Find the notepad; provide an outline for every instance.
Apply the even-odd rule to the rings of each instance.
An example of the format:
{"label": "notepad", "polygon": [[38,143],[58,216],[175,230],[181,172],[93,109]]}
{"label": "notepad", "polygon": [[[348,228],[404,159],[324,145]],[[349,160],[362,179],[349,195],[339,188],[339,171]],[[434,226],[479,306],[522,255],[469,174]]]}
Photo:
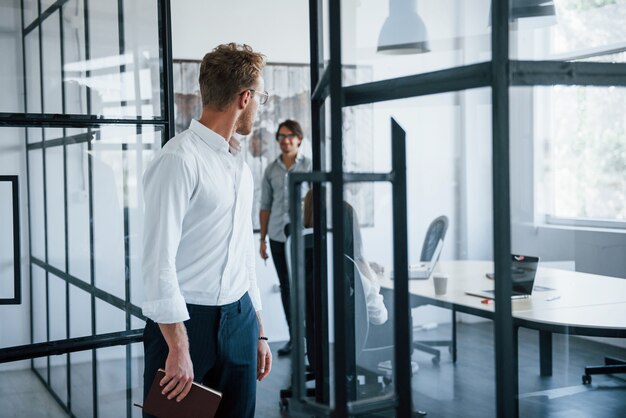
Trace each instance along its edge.
{"label": "notepad", "polygon": [[159,369],[156,374],[152,385],[143,405],[143,410],[147,413],[160,418],[210,418],[214,417],[222,397],[222,393],[195,382],[192,385],[191,389],[185,398],[179,402],[176,402],[176,398],[168,400],[166,395],[162,395],[162,388],[159,383],[164,378],[165,374],[164,370]]}

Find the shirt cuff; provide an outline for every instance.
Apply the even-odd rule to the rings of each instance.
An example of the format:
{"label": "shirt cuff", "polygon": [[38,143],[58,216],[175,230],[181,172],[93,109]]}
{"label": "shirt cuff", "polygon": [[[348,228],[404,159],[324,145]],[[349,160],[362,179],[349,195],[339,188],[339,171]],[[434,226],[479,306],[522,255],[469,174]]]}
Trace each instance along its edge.
{"label": "shirt cuff", "polygon": [[184,322],[190,318],[185,301],[181,294],[179,294],[171,298],[152,301],[144,302],[142,306],[142,311],[144,315],[152,320],[156,323],[168,324],[173,323]]}

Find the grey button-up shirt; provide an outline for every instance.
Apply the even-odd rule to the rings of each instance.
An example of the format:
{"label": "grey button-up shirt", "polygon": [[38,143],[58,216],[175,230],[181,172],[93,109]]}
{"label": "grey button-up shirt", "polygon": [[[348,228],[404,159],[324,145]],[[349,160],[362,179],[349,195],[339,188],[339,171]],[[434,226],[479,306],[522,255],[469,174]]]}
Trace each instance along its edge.
{"label": "grey button-up shirt", "polygon": [[[312,161],[308,158],[298,153],[296,161],[288,171],[280,156],[267,167],[264,174],[262,185],[262,193],[260,210],[266,210],[271,212],[268,228],[268,234],[269,238],[275,241],[286,242],[286,237],[284,233],[284,228],[286,224],[290,223],[289,210],[289,205],[288,174],[294,172],[310,172],[312,169]],[[302,196],[308,191],[308,184],[302,184]]]}

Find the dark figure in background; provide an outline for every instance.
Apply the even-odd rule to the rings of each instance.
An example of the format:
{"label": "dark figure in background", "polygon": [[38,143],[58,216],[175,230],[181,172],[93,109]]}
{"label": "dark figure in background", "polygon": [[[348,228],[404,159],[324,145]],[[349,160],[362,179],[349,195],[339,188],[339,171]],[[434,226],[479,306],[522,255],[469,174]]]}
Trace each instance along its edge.
{"label": "dark figure in background", "polygon": [[248,46],[231,43],[219,46],[205,56],[201,65],[199,79],[203,108],[200,120],[192,120],[189,128],[169,141],[149,165],[144,176],[145,216],[144,220],[143,267],[145,298],[142,308],[147,320],[144,335],[144,397],[148,391],[158,368],[165,369],[165,376],[160,382],[167,397],[179,401],[188,395],[193,379],[224,393],[216,417],[254,417],[256,398],[256,380],[262,380],[271,370],[271,355],[260,318],[261,302],[256,277],[251,215],[253,188],[251,172],[232,137],[234,133],[249,135],[259,106],[268,100],[261,73],[266,59]]}
{"label": "dark figure in background", "polygon": [[[344,237],[344,252],[354,263],[359,271],[369,319],[370,325],[382,325],[387,323],[389,315],[381,290],[379,279],[371,267],[374,263],[370,263],[363,257],[363,243],[358,218],[355,210],[350,204],[344,201],[344,215],[343,219]],[[305,261],[307,302],[306,307],[306,321],[307,327],[306,331],[307,357],[311,366],[315,366],[314,351],[315,347],[314,336],[314,315],[316,307],[312,300],[314,290],[312,242],[305,241]],[[305,195],[303,207],[303,228],[313,228],[313,187]],[[350,273],[350,265],[347,263],[346,274],[351,277],[350,281],[355,280]],[[354,289],[354,283],[350,282],[350,287]],[[373,327],[369,329],[376,329],[380,327]],[[322,203],[325,208],[324,198]]]}
{"label": "dark figure in background", "polygon": [[[300,124],[293,120],[287,120],[279,124],[276,135],[276,139],[280,145],[281,153],[265,170],[262,186],[262,196],[259,216],[260,226],[260,254],[263,259],[268,259],[266,239],[269,235],[269,244],[280,285],[282,302],[291,337],[290,311],[290,286],[286,260],[285,247],[286,237],[284,231],[285,225],[290,224],[289,213],[288,174],[294,172],[309,172],[312,168],[312,161],[298,152],[303,139],[303,133]],[[278,350],[278,356],[290,355],[291,349],[291,338],[284,347]]]}

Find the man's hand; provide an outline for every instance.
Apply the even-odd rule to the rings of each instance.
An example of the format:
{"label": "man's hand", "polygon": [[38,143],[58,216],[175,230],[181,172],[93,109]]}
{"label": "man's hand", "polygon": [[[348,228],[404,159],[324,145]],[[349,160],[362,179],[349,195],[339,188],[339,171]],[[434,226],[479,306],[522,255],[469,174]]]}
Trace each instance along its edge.
{"label": "man's hand", "polygon": [[260,255],[263,260],[265,260],[269,258],[268,254],[267,253],[267,245],[266,241],[262,240],[260,243]]}
{"label": "man's hand", "polygon": [[258,340],[257,366],[257,380],[261,381],[269,374],[271,370],[272,360],[272,355],[268,344],[266,340]]}
{"label": "man's hand", "polygon": [[168,345],[169,350],[165,365],[165,377],[159,382],[162,388],[162,392],[169,399],[176,397],[176,401],[179,402],[188,394],[191,388],[194,376],[192,362],[190,356],[188,340],[185,327],[183,322],[169,324],[159,324],[159,327]]}
{"label": "man's hand", "polygon": [[163,387],[162,392],[169,399],[176,397],[176,401],[179,402],[187,396],[191,388],[194,376],[193,371],[193,367],[188,350],[183,349],[179,350],[169,351],[165,366],[165,376],[160,382],[161,387]]}

